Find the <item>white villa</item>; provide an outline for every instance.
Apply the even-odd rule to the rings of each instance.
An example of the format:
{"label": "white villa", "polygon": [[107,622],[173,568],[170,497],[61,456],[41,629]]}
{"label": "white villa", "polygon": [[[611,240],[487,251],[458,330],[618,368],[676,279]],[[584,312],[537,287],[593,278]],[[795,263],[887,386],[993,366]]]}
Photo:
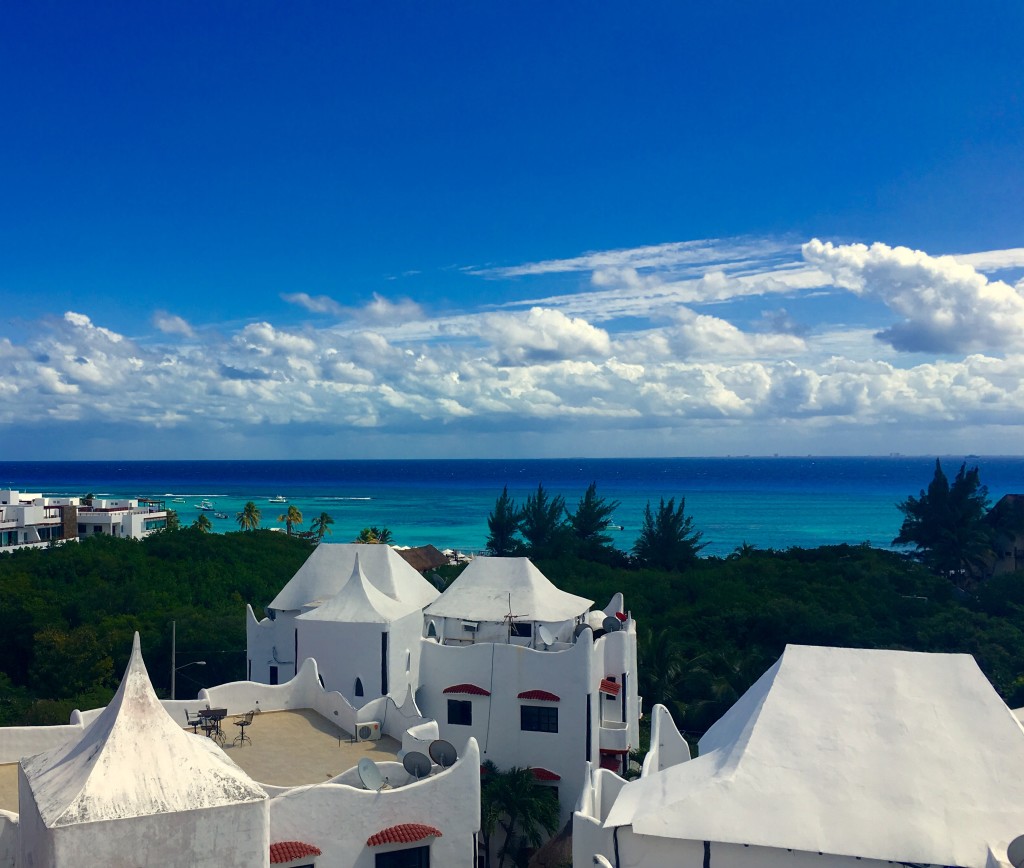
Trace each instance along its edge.
{"label": "white villa", "polygon": [[625,772],[629,751],[638,745],[640,698],[637,691],[636,626],[618,593],[604,610],[592,610],[592,601],[560,591],[528,559],[477,557],[442,595],[387,545],[321,544],[269,605],[266,618],[258,621],[250,607],[247,616],[249,679],[274,684],[291,677],[307,659],[314,658],[325,688],[338,691],[357,708],[386,696],[401,705],[409,703],[437,726],[441,736],[463,753],[472,741],[500,768],[530,766],[541,785],[557,788],[563,823],[569,819],[585,779],[587,763]]}
{"label": "white villa", "polygon": [[972,868],[1005,868],[1024,865],[1024,730],[969,655],[789,646],[779,659],[703,737],[695,759],[664,708],[655,706],[650,747],[640,779],[628,783],[609,771],[591,768],[573,819],[573,864],[639,868],[699,865],[720,867],[877,868],[890,865]]}
{"label": "white villa", "polygon": [[[386,727],[362,740],[346,735],[361,732],[360,713],[339,695],[321,688],[314,661],[308,661],[288,684],[275,687],[242,681],[202,691],[199,702],[160,701],[153,692],[136,636],[130,661],[115,697],[105,709],[75,714],[69,726],[0,728],[0,797],[8,810],[0,810],[0,867],[5,868],[77,868],[84,865],[179,868],[246,868],[275,865],[298,868],[473,868],[480,820],[479,752],[475,741],[468,742],[455,763],[414,777],[398,759],[412,750],[426,752],[438,728],[416,713],[411,703],[399,708],[387,698],[370,704],[366,713],[387,720]],[[185,726],[185,720],[202,706],[234,714],[258,708],[251,725],[252,743],[220,743]],[[357,757],[369,763],[384,784],[370,787],[354,764]],[[16,810],[9,809],[12,788]]]}
{"label": "white villa", "polygon": [[9,489],[0,489],[0,552],[20,548],[44,547],[53,543],[75,540],[94,534],[105,534],[125,538],[141,539],[166,526],[167,514],[163,501],[140,499],[109,499],[95,498],[87,502],[78,497],[51,497]]}

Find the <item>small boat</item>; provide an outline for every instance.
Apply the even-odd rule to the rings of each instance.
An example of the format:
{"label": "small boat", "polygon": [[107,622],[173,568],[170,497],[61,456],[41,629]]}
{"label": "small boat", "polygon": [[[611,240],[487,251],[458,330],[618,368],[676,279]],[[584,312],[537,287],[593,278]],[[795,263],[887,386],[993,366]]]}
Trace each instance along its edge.
{"label": "small boat", "polygon": [[171,500],[172,503],[180,504],[184,504],[186,502],[184,497],[173,497]]}
{"label": "small boat", "polygon": [[214,514],[216,519],[226,519],[228,518],[228,514],[221,512],[215,512]]}
{"label": "small boat", "polygon": [[288,503],[288,499],[284,496],[279,495],[267,499],[269,503],[283,504]]}
{"label": "small boat", "polygon": [[214,511],[215,508],[211,501],[207,499],[204,499],[193,507],[201,511]]}

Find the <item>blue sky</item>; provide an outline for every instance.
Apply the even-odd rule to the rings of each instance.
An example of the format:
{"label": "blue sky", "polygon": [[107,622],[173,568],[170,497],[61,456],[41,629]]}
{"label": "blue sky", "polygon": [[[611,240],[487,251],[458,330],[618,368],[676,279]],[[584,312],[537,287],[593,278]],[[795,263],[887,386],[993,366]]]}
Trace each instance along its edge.
{"label": "blue sky", "polygon": [[0,452],[9,458],[382,457],[1020,452],[1024,383],[1024,7],[1017,3],[692,3],[84,4],[40,2],[0,11],[0,300]]}

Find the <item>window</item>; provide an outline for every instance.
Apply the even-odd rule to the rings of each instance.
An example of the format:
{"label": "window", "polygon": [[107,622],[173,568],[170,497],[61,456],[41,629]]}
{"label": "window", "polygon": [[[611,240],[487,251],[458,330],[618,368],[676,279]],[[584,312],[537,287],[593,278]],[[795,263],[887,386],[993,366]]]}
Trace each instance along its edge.
{"label": "window", "polygon": [[521,730],[554,733],[558,733],[558,711],[556,707],[522,705],[521,710]]}
{"label": "window", "polygon": [[469,700],[462,700],[448,699],[448,723],[455,725],[465,725],[467,726],[472,724],[472,702]]}
{"label": "window", "polygon": [[355,683],[354,695],[358,697],[364,696],[364,690],[361,678],[357,677]]}
{"label": "window", "polygon": [[269,666],[269,685],[277,685],[279,682],[279,675],[277,666]]}
{"label": "window", "polygon": [[425,846],[412,848],[383,853],[376,853],[375,858],[375,868],[430,868],[430,846]]}
{"label": "window", "polygon": [[511,621],[510,635],[516,637],[528,638],[532,637],[532,623],[522,623]]}

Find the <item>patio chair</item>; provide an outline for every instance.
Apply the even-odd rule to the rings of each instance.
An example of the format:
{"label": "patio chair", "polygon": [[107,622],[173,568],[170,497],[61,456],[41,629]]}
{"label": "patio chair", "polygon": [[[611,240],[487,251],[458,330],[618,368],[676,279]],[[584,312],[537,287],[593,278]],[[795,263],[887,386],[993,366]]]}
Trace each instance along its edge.
{"label": "patio chair", "polygon": [[255,711],[252,710],[240,716],[233,723],[239,727],[239,735],[232,741],[242,746],[247,741],[252,745],[252,740],[246,733],[246,727],[251,725]]}
{"label": "patio chair", "polygon": [[193,732],[197,734],[199,727],[203,725],[204,719],[200,716],[198,714],[194,716],[186,709],[184,709],[186,720],[186,725],[193,727]]}

